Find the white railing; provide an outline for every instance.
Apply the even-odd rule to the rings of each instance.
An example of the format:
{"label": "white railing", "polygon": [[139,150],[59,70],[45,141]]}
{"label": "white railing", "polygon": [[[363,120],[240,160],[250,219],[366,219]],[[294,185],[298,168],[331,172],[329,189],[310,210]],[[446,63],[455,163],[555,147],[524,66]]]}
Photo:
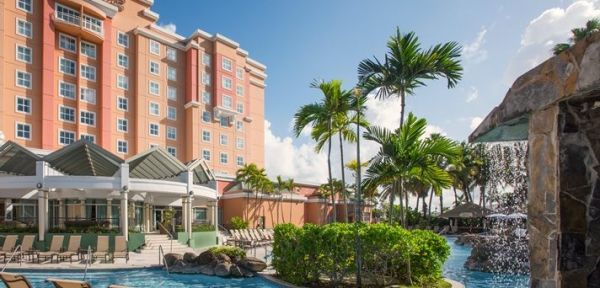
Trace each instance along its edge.
{"label": "white railing", "polygon": [[[165,266],[167,273],[168,274],[169,274],[169,270],[167,262],[165,256],[164,251],[161,244],[160,246],[159,244],[159,266],[161,262],[162,259],[162,261]],[[162,254],[162,258],[161,256]]]}
{"label": "white railing", "polygon": [[157,224],[168,234],[170,241],[170,253],[174,252],[173,251],[172,248],[173,248],[172,246],[174,238],[173,234],[170,233],[169,229],[168,229],[161,224],[161,223],[157,221]]}
{"label": "white railing", "polygon": [[90,247],[89,245],[87,251],[87,255],[86,264],[84,270],[83,281],[85,281],[86,280],[87,272],[89,265],[91,265],[92,253],[91,245]]}
{"label": "white railing", "polygon": [[83,15],[83,28],[91,31],[101,35],[103,33],[102,20],[91,17],[87,15]]}
{"label": "white railing", "polygon": [[[21,253],[22,252],[21,245],[18,245],[14,250],[11,255],[9,259],[6,262],[4,266],[0,272],[4,272],[7,266],[12,260],[17,253],[17,252]],[[19,262],[20,266],[22,263],[22,255],[20,255]]]}
{"label": "white railing", "polygon": [[77,26],[81,26],[81,17],[77,14],[75,14],[64,11],[57,10],[56,12],[56,16],[58,20],[59,19],[68,23],[70,23]]}
{"label": "white railing", "polygon": [[86,30],[90,31],[99,35],[103,35],[103,24],[102,20],[84,14],[83,17],[69,10],[56,10],[55,14],[57,19],[62,21],[82,28]]}

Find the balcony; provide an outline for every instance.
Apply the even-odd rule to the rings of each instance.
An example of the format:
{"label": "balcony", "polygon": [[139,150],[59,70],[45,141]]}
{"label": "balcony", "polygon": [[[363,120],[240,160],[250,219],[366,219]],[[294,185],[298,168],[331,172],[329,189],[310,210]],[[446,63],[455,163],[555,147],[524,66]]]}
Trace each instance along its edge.
{"label": "balcony", "polygon": [[[77,11],[62,5],[57,4],[56,7],[55,13],[53,17],[55,23],[60,26],[61,25],[70,26],[71,28],[66,30],[71,30],[73,28],[77,28],[86,32],[90,32],[97,38],[103,39],[103,20],[84,14],[82,18],[78,11]],[[74,34],[80,34],[75,32],[77,31],[74,31]]]}

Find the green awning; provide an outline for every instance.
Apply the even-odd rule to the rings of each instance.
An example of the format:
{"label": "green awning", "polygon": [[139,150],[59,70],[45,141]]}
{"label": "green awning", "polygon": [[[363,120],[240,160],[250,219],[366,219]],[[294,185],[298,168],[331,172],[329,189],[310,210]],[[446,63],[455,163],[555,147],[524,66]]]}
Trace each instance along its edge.
{"label": "green awning", "polygon": [[9,174],[23,176],[36,176],[36,162],[42,160],[42,158],[16,143],[11,141],[8,141],[0,147],[0,171]]}
{"label": "green awning", "polygon": [[173,178],[177,176],[181,173],[187,171],[187,167],[176,158],[161,148],[159,147],[154,147],[141,154],[139,154],[131,158],[126,161],[129,165],[130,178],[153,179],[161,180]]}
{"label": "green awning", "polygon": [[529,115],[525,115],[516,119],[511,120],[507,122],[493,128],[471,140],[471,142],[490,142],[513,141],[527,141],[528,137],[529,121]]}
{"label": "green awning", "polygon": [[120,164],[125,161],[99,146],[84,140],[79,140],[52,153],[44,157],[44,161],[48,162],[51,167],[59,171],[68,175],[85,176],[114,176],[120,168]]}
{"label": "green awning", "polygon": [[206,163],[203,159],[198,159],[187,164],[188,171],[191,171],[193,175],[193,183],[197,185],[204,184],[208,183],[210,181],[214,181],[215,178],[212,172]]}

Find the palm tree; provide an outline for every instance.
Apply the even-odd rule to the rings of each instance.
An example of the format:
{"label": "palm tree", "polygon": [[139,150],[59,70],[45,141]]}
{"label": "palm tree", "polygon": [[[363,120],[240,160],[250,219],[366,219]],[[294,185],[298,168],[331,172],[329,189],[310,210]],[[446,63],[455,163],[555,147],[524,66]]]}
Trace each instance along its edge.
{"label": "palm tree", "polygon": [[575,28],[571,30],[572,35],[569,39],[569,43],[559,43],[554,46],[552,50],[555,56],[570,48],[574,44],[584,39],[591,34],[595,32],[600,31],[600,18],[595,18],[587,21],[585,27]]}
{"label": "palm tree", "polygon": [[[334,125],[340,111],[346,111],[345,105],[349,105],[349,101],[344,101],[345,93],[341,88],[342,82],[338,80],[334,80],[327,82],[317,80],[312,83],[310,87],[321,90],[324,98],[320,102],[302,106],[297,112],[294,117],[294,125],[293,130],[297,138],[301,134],[304,129],[310,125],[313,129],[310,136],[317,142],[327,142],[328,148],[327,158],[330,190],[333,190],[331,162],[332,138],[334,135]],[[334,194],[332,194],[333,209],[335,215],[336,211]],[[316,147],[316,151],[320,153],[323,145]]]}
{"label": "palm tree", "polygon": [[283,220],[283,209],[282,205],[283,195],[282,190],[286,189],[285,188],[285,182],[280,174],[276,178],[275,187],[279,197],[278,198],[278,209],[277,215],[278,213],[277,219],[279,219],[280,210],[281,212],[281,216]]}
{"label": "palm tree", "polygon": [[422,49],[418,38],[414,32],[403,35],[397,27],[396,34],[391,37],[387,44],[389,50],[382,61],[376,58],[363,60],[358,66],[359,85],[369,92],[376,90],[376,98],[400,97],[401,101],[400,118],[400,128],[404,121],[405,95],[413,95],[415,89],[425,85],[425,80],[432,80],[446,77],[448,88],[453,88],[462,77],[462,67],[460,63],[461,47],[457,42],[449,42],[432,46],[426,50]]}
{"label": "palm tree", "polygon": [[292,221],[292,203],[291,198],[294,192],[295,186],[294,180],[293,178],[289,178],[288,180],[284,182],[284,187],[289,191],[290,195],[290,224]]}
{"label": "palm tree", "polygon": [[[253,163],[245,164],[240,168],[236,171],[236,180],[240,182],[243,190],[249,189],[253,192],[258,188],[260,180],[261,169],[259,169],[257,165]],[[248,208],[249,196],[247,193],[246,200],[246,206]],[[248,221],[248,209],[246,209],[245,221]]]}
{"label": "palm tree", "polygon": [[[365,186],[392,186],[390,193],[399,195],[401,199],[405,192],[404,187],[407,181],[417,180],[438,190],[449,187],[452,182],[450,175],[443,168],[439,166],[436,160],[439,156],[450,160],[459,153],[456,143],[446,138],[434,139],[421,139],[424,134],[427,123],[425,119],[419,119],[410,113],[406,121],[401,128],[393,132],[385,128],[377,127],[370,127],[365,134],[365,139],[377,142],[380,146],[379,151],[371,160],[365,176]],[[401,200],[401,223],[406,224]],[[392,211],[394,205],[390,205],[390,218],[393,218]]]}

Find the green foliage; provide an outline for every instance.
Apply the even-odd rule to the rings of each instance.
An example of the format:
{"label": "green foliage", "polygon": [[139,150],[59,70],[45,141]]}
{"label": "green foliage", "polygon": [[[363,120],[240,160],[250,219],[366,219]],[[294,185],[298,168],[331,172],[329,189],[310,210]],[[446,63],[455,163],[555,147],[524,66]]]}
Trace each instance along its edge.
{"label": "green foliage", "polygon": [[214,225],[206,224],[196,224],[192,226],[192,232],[200,232],[215,231],[215,227]]}
{"label": "green foliage", "polygon": [[600,18],[595,18],[587,21],[585,27],[574,28],[571,30],[572,36],[569,40],[569,43],[559,43],[554,46],[552,50],[555,56],[570,48],[572,44],[574,44],[584,39],[593,33],[600,31]]}
{"label": "green foliage", "polygon": [[216,254],[224,254],[228,256],[233,259],[242,259],[246,257],[246,253],[242,248],[231,246],[215,246],[217,247],[212,247],[207,250],[211,252],[211,253]]}
{"label": "green foliage", "polygon": [[0,233],[37,233],[38,231],[38,227],[36,226],[26,226],[18,227],[20,226],[2,224],[1,226],[0,224]]}
{"label": "green foliage", "polygon": [[85,220],[72,220],[70,221],[65,221],[64,223],[65,227],[63,228],[56,227],[48,230],[51,233],[99,233],[103,234],[112,233],[118,233],[120,229],[116,228],[109,228],[109,221]]}
{"label": "green foliage", "polygon": [[230,219],[230,224],[232,229],[247,229],[249,225],[248,221],[243,220],[241,217],[235,216]]}
{"label": "green foliage", "polygon": [[355,236],[358,230],[361,240],[364,283],[370,286],[383,286],[397,284],[408,284],[431,285],[438,282],[441,277],[441,271],[444,261],[448,258],[450,249],[444,238],[430,231],[415,230],[409,231],[397,226],[382,224],[332,224],[321,226],[308,224],[301,228],[296,227],[291,224],[282,224],[275,228],[275,239],[273,247],[273,265],[282,279],[297,285],[320,286],[320,277],[325,276],[332,286],[336,286],[355,272]]}

